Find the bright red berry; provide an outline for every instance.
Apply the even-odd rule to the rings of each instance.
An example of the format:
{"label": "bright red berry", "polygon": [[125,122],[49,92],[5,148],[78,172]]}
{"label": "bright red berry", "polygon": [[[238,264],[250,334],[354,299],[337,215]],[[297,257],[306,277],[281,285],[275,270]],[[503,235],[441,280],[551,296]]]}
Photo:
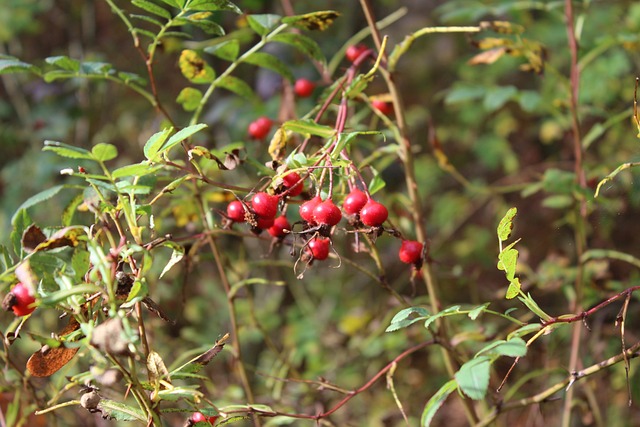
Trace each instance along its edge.
{"label": "bright red berry", "polygon": [[308,248],[314,259],[320,260],[324,260],[328,258],[329,252],[330,240],[327,238],[319,237],[315,237],[308,242]]}
{"label": "bright red berry", "polygon": [[309,80],[302,78],[296,81],[294,86],[294,90],[295,94],[299,97],[304,98],[311,96],[315,88],[316,84]]}
{"label": "bright red berry", "polygon": [[304,185],[299,174],[296,172],[291,172],[283,176],[283,184],[286,188],[290,189],[288,194],[290,197],[294,197],[300,194],[304,190]]}
{"label": "bright red berry", "polygon": [[268,218],[264,218],[259,216],[256,219],[256,227],[261,230],[263,230],[268,229],[274,225],[275,220],[276,219],[272,217]]}
{"label": "bright red berry", "polygon": [[422,258],[423,246],[421,242],[410,240],[403,240],[399,252],[399,257],[402,262],[409,264],[415,264]]}
{"label": "bright red berry", "polygon": [[385,222],[388,217],[388,211],[386,207],[380,203],[377,202],[372,199],[370,199],[365,205],[360,212],[360,216],[361,220],[365,225],[375,227],[379,227]]}
{"label": "bright red berry", "polygon": [[243,205],[240,201],[236,200],[229,203],[227,207],[227,215],[232,221],[237,222],[245,222],[245,209]]}
{"label": "bright red berry", "polygon": [[367,202],[368,198],[366,194],[360,190],[354,188],[345,199],[343,203],[343,209],[347,214],[352,215],[359,213],[364,206]]}
{"label": "bright red berry", "polygon": [[301,218],[311,225],[316,225],[315,219],[313,214],[314,210],[318,204],[322,203],[320,196],[317,196],[299,206],[299,211]]}
{"label": "bright red berry", "polygon": [[212,425],[216,421],[218,417],[214,416],[208,417],[203,414],[199,412],[194,412],[196,413],[193,413],[190,419],[191,423],[194,424],[200,422],[206,422]]}
{"label": "bright red berry", "polygon": [[346,58],[351,62],[353,62],[363,53],[368,49],[365,45],[359,44],[357,45],[352,45],[348,47],[345,53]]}
{"label": "bright red berry", "polygon": [[335,205],[331,199],[327,199],[316,206],[313,211],[313,216],[317,224],[333,226],[337,224],[342,218],[342,214],[339,208]]}
{"label": "bright red berry", "polygon": [[253,196],[252,201],[252,206],[254,211],[259,217],[266,218],[274,218],[277,212],[278,204],[278,197],[273,195],[268,194],[264,192],[258,192]]}
{"label": "bright red berry", "polygon": [[284,216],[280,216],[275,219],[273,224],[268,230],[269,234],[275,237],[282,237],[287,234],[284,230],[291,230],[291,226],[286,217]]}
{"label": "bright red berry", "polygon": [[8,311],[12,310],[16,316],[25,316],[31,313],[35,310],[35,299],[33,295],[31,295],[29,288],[19,281],[5,298],[2,303],[3,308]]}
{"label": "bright red berry", "polygon": [[393,107],[391,103],[377,99],[373,99],[375,100],[372,100],[372,104],[373,108],[374,108],[382,113],[382,114],[387,115],[391,114],[393,110]]}
{"label": "bright red berry", "polygon": [[249,124],[248,128],[248,132],[251,137],[255,139],[262,139],[266,137],[270,130],[272,126],[273,122],[269,118],[262,116],[257,119]]}

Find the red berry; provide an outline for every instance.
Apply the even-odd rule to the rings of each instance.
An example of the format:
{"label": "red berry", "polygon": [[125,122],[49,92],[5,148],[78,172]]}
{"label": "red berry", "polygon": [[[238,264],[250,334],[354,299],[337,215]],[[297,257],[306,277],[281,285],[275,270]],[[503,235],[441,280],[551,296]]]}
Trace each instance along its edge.
{"label": "red berry", "polygon": [[352,45],[348,47],[345,53],[346,58],[351,62],[353,62],[363,53],[368,49],[365,45],[359,44],[357,45]]}
{"label": "red berry", "polygon": [[308,242],[308,248],[314,259],[320,260],[324,260],[328,258],[329,252],[330,240],[327,238],[319,237],[315,237]]}
{"label": "red berry", "polygon": [[245,209],[243,205],[240,201],[236,200],[229,203],[227,207],[227,215],[232,221],[237,222],[245,222]]}
{"label": "red berry", "polygon": [[274,225],[275,220],[273,217],[269,218],[257,217],[256,220],[256,227],[261,230],[263,230],[268,229]]}
{"label": "red berry", "polygon": [[304,190],[304,185],[302,181],[300,181],[301,177],[297,172],[291,172],[283,176],[283,184],[286,188],[290,189],[288,194],[290,197],[294,197],[300,194]]}
{"label": "red berry", "polygon": [[194,412],[191,417],[191,421],[194,423],[201,422],[208,422],[207,417],[205,417],[202,413],[198,412]]}
{"label": "red berry", "polygon": [[35,310],[35,299],[33,295],[31,295],[29,288],[19,281],[13,288],[3,302],[3,308],[8,311],[12,309],[16,316],[25,316],[31,313]]}
{"label": "red berry", "polygon": [[270,195],[264,192],[258,192],[253,196],[252,201],[252,206],[254,211],[259,217],[266,218],[274,218],[277,212],[278,204],[278,196]]}
{"label": "red berry", "polygon": [[367,202],[368,198],[366,194],[360,190],[354,188],[345,199],[343,203],[343,209],[347,214],[352,215],[359,213],[364,206]]}
{"label": "red berry", "polygon": [[301,218],[311,225],[316,225],[315,219],[313,214],[314,210],[318,204],[322,203],[321,197],[317,196],[299,206],[299,211]]}
{"label": "red berry", "polygon": [[273,122],[269,118],[262,116],[257,119],[249,124],[248,128],[248,132],[251,137],[255,139],[262,139],[266,137],[270,130],[272,126]]}
{"label": "red berry", "polygon": [[393,111],[393,107],[391,103],[377,99],[373,99],[375,100],[372,100],[372,106],[383,114],[388,115]]}
{"label": "red berry", "polygon": [[423,245],[421,242],[410,240],[403,240],[399,252],[399,257],[402,262],[409,264],[416,264],[422,257]]}
{"label": "red berry", "polygon": [[327,199],[316,206],[313,211],[313,216],[317,224],[333,226],[337,224],[342,218],[342,214],[339,208],[335,205],[331,199]]}
{"label": "red berry", "polygon": [[381,226],[385,222],[388,217],[388,211],[386,207],[380,203],[377,202],[372,199],[370,199],[362,209],[360,212],[360,216],[361,220],[365,225],[370,226],[376,227]]}
{"label": "red berry", "polygon": [[273,224],[268,230],[269,234],[275,237],[282,237],[286,235],[285,230],[291,230],[290,224],[285,216],[280,216],[275,219]]}
{"label": "red berry", "polygon": [[295,94],[299,97],[304,98],[311,96],[315,88],[316,84],[309,80],[302,78],[296,81],[294,86],[294,90]]}

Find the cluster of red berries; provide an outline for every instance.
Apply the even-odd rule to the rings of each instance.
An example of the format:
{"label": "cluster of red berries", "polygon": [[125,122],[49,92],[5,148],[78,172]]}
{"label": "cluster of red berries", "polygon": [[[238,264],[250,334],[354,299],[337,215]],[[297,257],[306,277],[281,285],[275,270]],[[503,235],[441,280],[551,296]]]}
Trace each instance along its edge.
{"label": "cluster of red berries", "polygon": [[13,311],[16,316],[25,316],[32,313],[35,309],[35,298],[31,293],[28,287],[19,281],[5,297],[2,302],[2,307],[7,311]]}

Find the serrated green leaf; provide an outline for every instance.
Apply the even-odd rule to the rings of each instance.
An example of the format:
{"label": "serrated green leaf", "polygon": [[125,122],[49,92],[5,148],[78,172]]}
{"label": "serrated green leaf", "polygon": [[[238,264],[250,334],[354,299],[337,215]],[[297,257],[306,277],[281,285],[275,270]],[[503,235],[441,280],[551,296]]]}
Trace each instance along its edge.
{"label": "serrated green leaf", "polygon": [[456,382],[462,391],[470,398],[474,400],[479,400],[484,398],[489,384],[490,368],[491,363],[489,356],[481,356],[470,360],[463,364],[459,371],[455,375]]}
{"label": "serrated green leaf", "polygon": [[224,60],[232,62],[236,60],[239,54],[240,48],[240,42],[236,39],[232,39],[212,46],[206,47],[204,50],[205,52],[216,56]]}
{"label": "serrated green leaf", "polygon": [[80,68],[80,61],[70,58],[66,56],[55,56],[51,57],[45,58],[45,62],[51,65],[53,65],[63,70],[73,72],[79,72]]}
{"label": "serrated green leaf", "polygon": [[149,139],[145,144],[143,151],[146,158],[151,161],[156,161],[159,154],[160,149],[163,145],[169,136],[173,132],[173,128],[168,128],[163,130],[152,135]]}
{"label": "serrated green leaf", "polygon": [[207,124],[196,124],[182,129],[172,136],[170,138],[167,142],[164,143],[160,149],[160,152],[165,152],[169,150],[176,145],[180,143],[194,134],[207,127]]}
{"label": "serrated green leaf", "polygon": [[287,79],[293,83],[294,79],[293,73],[289,70],[288,66],[281,61],[276,57],[270,54],[262,52],[256,52],[243,59],[245,60],[242,61],[250,64],[265,68],[275,72],[281,75]]}
{"label": "serrated green leaf", "polygon": [[226,0],[194,0],[189,3],[189,5],[185,10],[213,11],[231,11],[241,15],[242,12],[235,4],[230,1]]}
{"label": "serrated green leaf", "polygon": [[496,356],[521,357],[526,356],[527,350],[526,342],[522,339],[517,337],[508,341],[500,340],[493,342],[489,344],[479,351],[477,352],[476,357],[482,355],[491,356],[489,357]]}
{"label": "serrated green leaf", "polygon": [[131,18],[137,19],[143,21],[148,22],[161,28],[165,25],[164,24],[156,19],[146,15],[132,14],[131,13]]}
{"label": "serrated green leaf", "polygon": [[324,11],[317,11],[301,15],[283,17],[282,22],[297,28],[313,31],[323,31],[330,27],[336,19],[340,16],[340,13],[332,10],[328,10]]}
{"label": "serrated green leaf", "polygon": [[501,220],[497,228],[497,234],[500,241],[505,241],[510,237],[513,226],[513,220],[517,213],[517,208],[513,207],[509,209]]}
{"label": "serrated green leaf", "polygon": [[151,165],[145,161],[140,163],[124,166],[113,171],[111,176],[115,179],[131,176],[139,177],[151,174],[156,172],[163,167],[159,165]]}
{"label": "serrated green leaf", "polygon": [[87,150],[82,148],[69,145],[61,142],[55,141],[46,140],[44,143],[45,147],[44,146],[43,151],[52,151],[62,157],[70,158],[75,159],[80,159],[95,160],[91,152]]}
{"label": "serrated green leaf", "polygon": [[134,73],[126,72],[119,72],[118,71],[117,76],[122,82],[127,83],[134,83],[140,86],[144,86],[148,83],[145,79]]}
{"label": "serrated green leaf", "polygon": [[63,189],[70,187],[66,185],[58,185],[40,192],[30,197],[19,206],[11,221],[13,223],[16,218],[18,214],[21,210],[25,210],[37,204],[45,201],[51,198],[57,194]]}
{"label": "serrated green leaf", "polygon": [[[409,326],[430,316],[429,312],[427,309],[420,307],[411,307],[402,310],[395,315],[392,319],[389,326],[385,330],[385,332],[392,332]],[[415,315],[414,318],[410,316]]]}
{"label": "serrated green leaf", "polygon": [[537,332],[542,328],[542,325],[538,323],[535,323],[531,324],[527,324],[508,334],[507,339],[510,340],[516,337],[521,337],[532,333]]}
{"label": "serrated green leaf", "polygon": [[13,57],[5,57],[0,59],[0,74],[18,73],[23,72],[32,72],[36,74],[40,74],[40,69],[35,66],[19,60]]}
{"label": "serrated green leaf", "polygon": [[176,99],[176,103],[177,102],[182,105],[183,109],[186,111],[193,111],[197,109],[203,97],[202,92],[194,88],[187,87],[183,88]]}
{"label": "serrated green leaf", "polygon": [[148,12],[164,18],[168,20],[171,19],[171,13],[165,9],[156,4],[146,0],[132,0],[131,3],[136,6]]}
{"label": "serrated green leaf", "polygon": [[192,35],[188,33],[184,32],[174,31],[166,31],[164,34],[165,37],[172,37],[186,39],[191,39]]}
{"label": "serrated green leaf", "polygon": [[491,303],[489,302],[476,307],[469,312],[468,315],[470,319],[475,320],[485,311]]}
{"label": "serrated green leaf", "polygon": [[425,406],[421,418],[421,427],[429,427],[436,413],[450,394],[457,389],[457,385],[456,381],[452,379],[443,385],[429,400]]}
{"label": "serrated green leaf", "polygon": [[117,157],[118,153],[117,149],[114,145],[106,143],[98,143],[92,148],[91,152],[95,159],[101,162],[109,161]]}
{"label": "serrated green leaf", "polygon": [[497,269],[505,271],[506,276],[508,280],[512,281],[515,277],[517,261],[519,253],[516,249],[508,248],[499,253],[499,261],[497,265]]}
{"label": "serrated green leaf", "polygon": [[322,63],[327,62],[318,44],[312,39],[302,34],[288,33],[280,33],[269,38],[269,42],[274,42],[283,43],[292,46],[307,56]]}
{"label": "serrated green leaf", "polygon": [[511,280],[505,296],[506,299],[512,299],[519,295],[520,290],[521,286],[518,278],[514,278],[516,279]]}
{"label": "serrated green leaf", "polygon": [[425,328],[429,328],[430,325],[438,319],[460,311],[461,306],[457,305],[456,305],[449,307],[433,315],[426,319],[424,326]]}
{"label": "serrated green leaf", "polygon": [[386,186],[386,182],[382,178],[381,174],[377,173],[376,173],[369,183],[369,185],[368,190],[370,195],[373,195],[382,189]]}
{"label": "serrated green leaf", "polygon": [[314,136],[318,136],[325,139],[333,137],[335,134],[335,129],[331,127],[323,125],[320,125],[309,119],[303,120],[293,120],[283,123],[282,127],[287,130],[303,135],[306,137]]}
{"label": "serrated green leaf", "polygon": [[242,97],[254,102],[258,101],[258,98],[255,94],[251,88],[245,81],[234,76],[229,75],[222,78],[218,80],[218,86],[228,90]]}
{"label": "serrated green leaf", "polygon": [[213,14],[210,12],[198,12],[187,17],[186,19],[188,23],[197,27],[204,31],[206,34],[221,36],[225,34],[224,28],[217,23],[206,19]]}
{"label": "serrated green leaf", "polygon": [[281,15],[271,14],[257,14],[253,15],[248,15],[247,18],[248,23],[252,30],[254,30],[259,36],[264,36],[279,23],[281,19]]}
{"label": "serrated green leaf", "polygon": [[98,405],[98,408],[102,411],[102,415],[119,421],[140,421],[146,423],[147,419],[146,415],[139,409],[108,399],[103,398]]}
{"label": "serrated green leaf", "polygon": [[179,8],[181,9],[182,8],[184,4],[184,0],[181,0],[180,4],[179,2],[175,0],[159,0],[161,1],[168,5],[172,7]]}

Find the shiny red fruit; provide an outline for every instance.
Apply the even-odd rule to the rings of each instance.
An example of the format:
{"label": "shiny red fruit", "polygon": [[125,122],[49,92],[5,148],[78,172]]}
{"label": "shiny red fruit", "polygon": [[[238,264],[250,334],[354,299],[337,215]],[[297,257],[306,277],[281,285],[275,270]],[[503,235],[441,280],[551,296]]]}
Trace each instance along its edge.
{"label": "shiny red fruit", "polygon": [[272,126],[273,122],[269,118],[262,116],[257,119],[249,124],[248,128],[248,132],[251,137],[255,139],[261,139],[265,138],[268,134]]}
{"label": "shiny red fruit", "polygon": [[323,260],[327,259],[329,254],[330,240],[327,238],[319,237],[315,237],[308,242],[308,251],[312,254],[313,258],[319,260]]}
{"label": "shiny red fruit", "polygon": [[232,221],[237,222],[245,222],[245,209],[243,205],[240,201],[236,200],[229,203],[227,207],[227,215]]}
{"label": "shiny red fruit", "polygon": [[352,215],[359,213],[368,201],[368,196],[362,191],[357,189],[353,189],[345,199],[343,203],[343,209],[347,214]]}
{"label": "shiny red fruit", "polygon": [[275,219],[273,224],[268,230],[269,234],[275,237],[282,237],[287,234],[284,230],[291,230],[291,226],[286,217],[284,216],[280,216]]}
{"label": "shiny red fruit", "polygon": [[258,192],[253,196],[252,201],[252,206],[254,211],[259,217],[266,218],[274,218],[277,212],[278,204],[278,197],[273,195],[268,194],[264,192]]}
{"label": "shiny red fruit", "polygon": [[316,223],[323,225],[333,226],[337,224],[342,218],[342,214],[339,208],[335,205],[331,199],[327,199],[316,206],[313,211],[313,216]]}
{"label": "shiny red fruit", "polygon": [[409,264],[416,264],[422,258],[423,246],[421,242],[410,240],[403,240],[399,252],[399,257],[402,262]]}
{"label": "shiny red fruit", "polygon": [[19,281],[10,292],[13,296],[8,295],[3,302],[3,307],[7,310],[12,310],[16,316],[25,316],[32,313],[35,309],[35,299],[33,295],[31,295],[29,288]]}
{"label": "shiny red fruit", "polygon": [[295,94],[299,97],[304,98],[311,96],[315,88],[316,84],[309,80],[302,78],[296,81],[294,86],[294,90]]}
{"label": "shiny red fruit", "polygon": [[382,114],[387,115],[391,114],[393,110],[393,107],[391,103],[376,99],[372,101],[372,107],[381,112]]}
{"label": "shiny red fruit", "polygon": [[313,214],[314,210],[318,204],[322,203],[321,197],[317,196],[299,206],[299,211],[301,218],[311,225],[316,225],[315,219]]}
{"label": "shiny red fruit", "polygon": [[346,58],[351,62],[353,62],[363,53],[368,49],[365,45],[359,44],[357,45],[352,45],[348,47],[345,53]]}
{"label": "shiny red fruit", "polygon": [[372,199],[370,199],[360,212],[360,216],[362,223],[368,226],[377,227],[381,226],[385,222],[388,217],[388,211],[386,207],[380,203],[377,202]]}
{"label": "shiny red fruit", "polygon": [[256,222],[256,227],[261,230],[263,230],[268,229],[274,225],[275,219],[272,217],[269,218],[257,217]]}
{"label": "shiny red fruit", "polygon": [[214,424],[218,417],[214,416],[208,417],[203,414],[199,412],[194,412],[190,418],[191,424],[195,424],[199,422],[206,422],[212,425]]}
{"label": "shiny red fruit", "polygon": [[290,197],[294,197],[300,194],[304,190],[304,185],[302,181],[300,181],[301,177],[297,172],[291,172],[284,176],[283,177],[283,185],[288,189],[290,189],[288,194]]}

